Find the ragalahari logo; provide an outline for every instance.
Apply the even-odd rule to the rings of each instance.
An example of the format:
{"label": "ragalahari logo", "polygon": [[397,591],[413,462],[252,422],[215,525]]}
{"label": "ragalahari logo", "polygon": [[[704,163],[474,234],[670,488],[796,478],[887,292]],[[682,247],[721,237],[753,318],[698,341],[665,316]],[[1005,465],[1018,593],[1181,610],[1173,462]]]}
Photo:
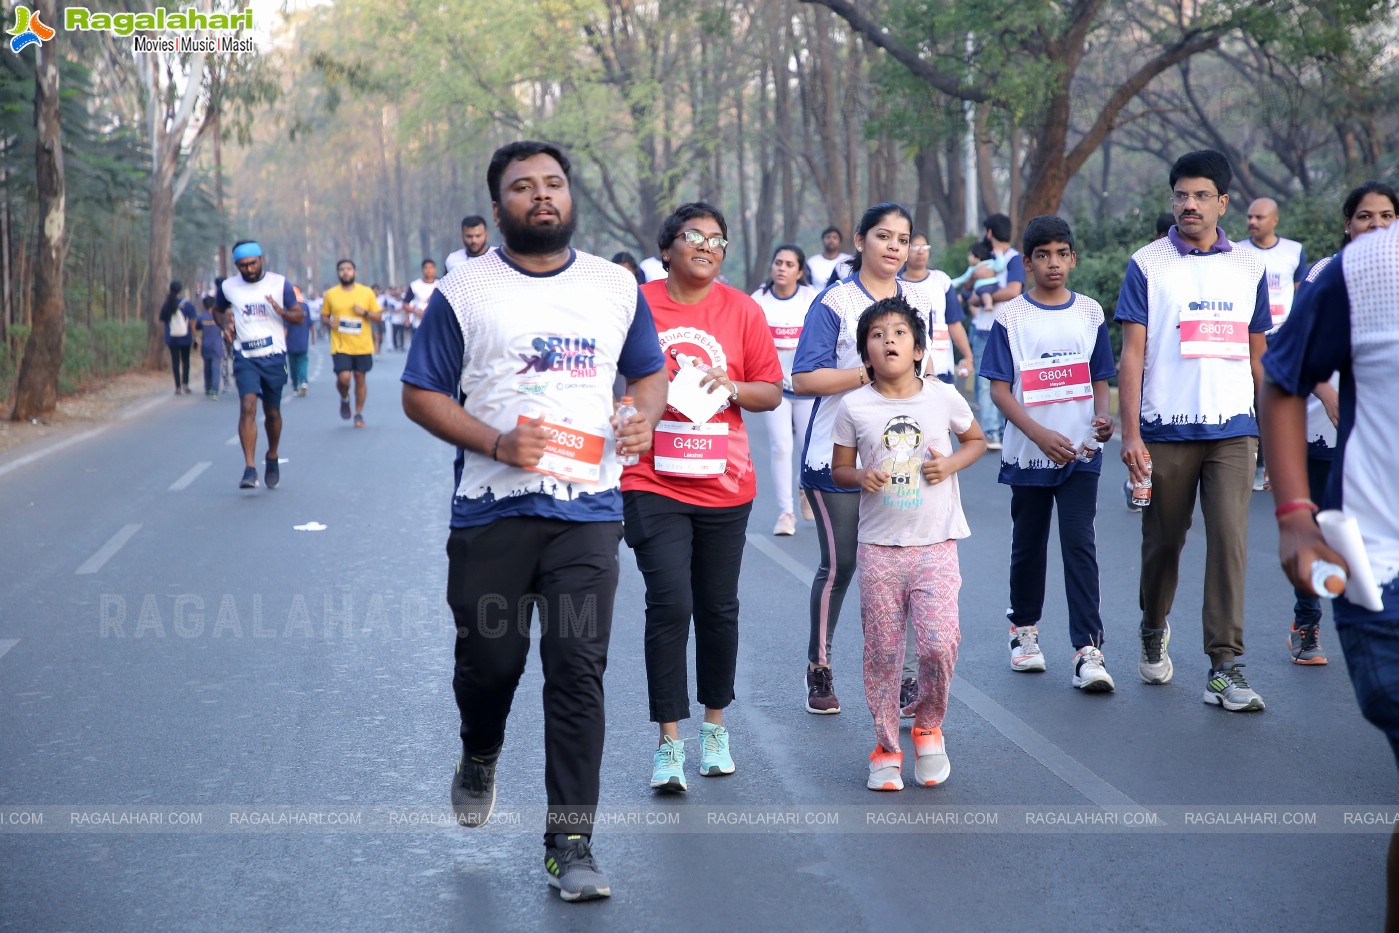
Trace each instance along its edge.
{"label": "ragalahari logo", "polygon": [[39,13],[21,5],[15,8],[16,20],[15,25],[8,33],[14,37],[10,42],[12,52],[18,53],[31,44],[41,45],[55,36],[55,30],[42,23],[39,17]]}

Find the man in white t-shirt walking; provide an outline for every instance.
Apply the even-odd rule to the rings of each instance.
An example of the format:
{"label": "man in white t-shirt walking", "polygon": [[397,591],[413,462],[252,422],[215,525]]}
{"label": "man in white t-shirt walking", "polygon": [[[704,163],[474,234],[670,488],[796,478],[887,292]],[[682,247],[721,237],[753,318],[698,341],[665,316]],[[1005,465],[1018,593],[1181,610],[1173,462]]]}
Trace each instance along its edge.
{"label": "man in white t-shirt walking", "polygon": [[437,290],[436,263],[430,259],[423,259],[421,266],[421,277],[411,282],[402,299],[403,304],[395,316],[394,350],[402,350],[413,329],[420,323],[430,297]]}
{"label": "man in white t-shirt walking", "polygon": [[1139,672],[1146,684],[1167,684],[1172,678],[1169,619],[1179,575],[1180,556],[1198,496],[1204,517],[1207,540],[1202,627],[1210,668],[1203,700],[1231,711],[1262,711],[1265,703],[1243,677],[1244,594],[1251,471],[1256,459],[1258,431],[1254,405],[1270,318],[1265,268],[1256,253],[1236,248],[1217,225],[1227,208],[1232,171],[1224,154],[1204,149],[1181,156],[1170,170],[1171,201],[1177,223],[1166,236],[1139,249],[1129,261],[1115,313],[1124,333],[1119,373],[1123,460],[1136,483],[1151,482],[1151,501],[1143,515],[1139,600],[1141,615]]}
{"label": "man in white t-shirt walking", "polygon": [[[1271,326],[1267,335],[1269,341],[1290,313],[1296,288],[1304,279],[1308,266],[1305,249],[1299,242],[1277,236],[1275,232],[1279,222],[1279,210],[1277,202],[1270,198],[1258,198],[1249,205],[1247,217],[1248,238],[1240,243],[1239,247],[1257,252],[1267,268]],[[1262,491],[1267,488],[1265,464],[1261,445],[1253,485],[1254,491]]]}

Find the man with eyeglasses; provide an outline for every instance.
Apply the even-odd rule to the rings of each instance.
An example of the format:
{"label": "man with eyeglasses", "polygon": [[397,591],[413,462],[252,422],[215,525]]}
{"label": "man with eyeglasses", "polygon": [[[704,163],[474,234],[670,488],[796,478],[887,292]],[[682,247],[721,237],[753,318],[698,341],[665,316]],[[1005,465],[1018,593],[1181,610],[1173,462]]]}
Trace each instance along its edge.
{"label": "man with eyeglasses", "polygon": [[1141,629],[1140,677],[1148,684],[1166,684],[1172,679],[1169,618],[1179,574],[1179,562],[1198,493],[1206,524],[1207,549],[1203,607],[1204,648],[1211,664],[1203,700],[1231,711],[1262,711],[1264,703],[1242,674],[1244,599],[1249,497],[1258,441],[1255,399],[1262,377],[1261,359],[1271,322],[1266,270],[1256,251],[1236,249],[1217,224],[1227,208],[1232,171],[1224,154],[1204,149],[1181,156],[1170,170],[1171,204],[1176,223],[1165,237],[1140,248],[1129,260],[1115,315],[1124,332],[1119,377],[1123,459],[1134,481],[1152,481],[1151,505],[1143,509],[1140,585]]}

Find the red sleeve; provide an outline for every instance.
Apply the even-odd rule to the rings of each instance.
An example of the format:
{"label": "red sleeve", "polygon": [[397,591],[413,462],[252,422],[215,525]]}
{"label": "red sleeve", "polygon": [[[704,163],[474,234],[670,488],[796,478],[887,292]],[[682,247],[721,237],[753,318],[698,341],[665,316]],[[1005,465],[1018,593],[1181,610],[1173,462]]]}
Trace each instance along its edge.
{"label": "red sleeve", "polygon": [[750,297],[734,289],[735,298],[733,312],[735,317],[743,322],[742,342],[743,348],[742,371],[738,376],[738,381],[755,382],[782,383],[784,376],[781,365],[766,317],[761,307]]}

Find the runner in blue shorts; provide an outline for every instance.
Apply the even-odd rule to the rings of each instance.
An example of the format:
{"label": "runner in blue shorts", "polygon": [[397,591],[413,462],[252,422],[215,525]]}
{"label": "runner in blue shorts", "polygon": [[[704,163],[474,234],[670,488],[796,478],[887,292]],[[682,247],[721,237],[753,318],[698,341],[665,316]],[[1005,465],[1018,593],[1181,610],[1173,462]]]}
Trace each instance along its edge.
{"label": "runner in blue shorts", "polygon": [[298,301],[293,286],[282,275],[265,271],[262,249],[255,241],[241,241],[233,247],[234,264],[241,275],[224,279],[216,296],[215,311],[222,329],[231,336],[234,350],[234,377],[240,398],[239,434],[245,459],[245,469],[239,485],[243,489],[257,488],[258,478],[254,458],[257,438],[256,403],[261,397],[268,443],[264,480],[269,490],[279,485],[278,447],[282,424],[280,407],[282,391],[288,380],[285,325],[303,322],[306,308]]}

